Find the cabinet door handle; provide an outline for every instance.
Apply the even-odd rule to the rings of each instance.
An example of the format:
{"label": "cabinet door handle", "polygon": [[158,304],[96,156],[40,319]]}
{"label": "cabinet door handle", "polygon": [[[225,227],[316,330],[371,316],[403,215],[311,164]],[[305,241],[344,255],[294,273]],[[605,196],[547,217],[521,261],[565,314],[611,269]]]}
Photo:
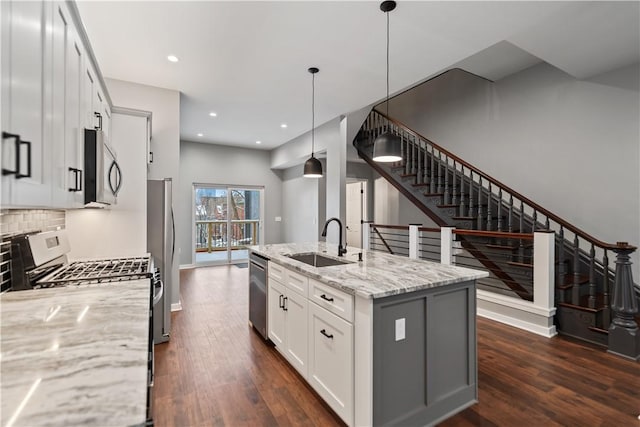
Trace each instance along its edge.
{"label": "cabinet door handle", "polygon": [[334,300],[334,298],[332,297],[327,297],[326,294],[322,294],[321,296],[320,294],[320,298],[321,298],[329,302],[333,302]]}
{"label": "cabinet door handle", "polygon": [[[117,195],[120,190],[122,183],[122,172],[117,162],[114,160],[111,165],[108,172],[108,184],[112,193],[115,198]],[[115,167],[115,188],[112,179],[112,173],[114,170]]]}
{"label": "cabinet door handle", "polygon": [[150,159],[149,163],[153,163],[154,155],[155,154],[151,151],[149,152],[150,158]]}
{"label": "cabinet door handle", "polygon": [[82,191],[82,170],[77,168],[69,167],[68,170],[74,174],[74,187],[67,190],[70,192],[77,192]]}
{"label": "cabinet door handle", "polygon": [[20,163],[20,137],[19,135],[6,132],[2,132],[2,140],[11,139],[15,139],[15,170],[5,169],[7,168],[2,168],[2,176],[7,175],[16,174],[17,176]]}
{"label": "cabinet door handle", "polygon": [[283,297],[284,297],[283,295],[279,295],[279,308],[284,308]]}
{"label": "cabinet door handle", "polygon": [[[32,165],[32,157],[31,142],[29,141],[20,140],[17,146],[18,147],[16,159],[18,160],[17,167],[18,171],[15,175],[17,179],[23,178],[27,178],[31,177]],[[20,155],[20,145],[26,145],[27,149],[27,173],[23,174],[19,172],[20,166],[20,161],[19,163]]]}
{"label": "cabinet door handle", "polygon": [[284,311],[288,311],[287,303],[288,297],[284,297],[283,300],[283,309]]}
{"label": "cabinet door handle", "polygon": [[98,130],[102,130],[102,115],[98,112],[94,112],[94,116],[98,118],[98,126],[94,127],[94,129]]}
{"label": "cabinet door handle", "polygon": [[321,334],[330,339],[333,339],[333,335],[332,334],[328,334],[325,329],[322,329],[320,332]]}

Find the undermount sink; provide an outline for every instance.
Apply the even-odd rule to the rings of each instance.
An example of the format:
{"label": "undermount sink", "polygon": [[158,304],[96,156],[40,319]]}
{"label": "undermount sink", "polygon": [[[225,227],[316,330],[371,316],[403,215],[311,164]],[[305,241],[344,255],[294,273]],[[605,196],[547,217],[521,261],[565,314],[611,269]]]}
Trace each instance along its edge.
{"label": "undermount sink", "polygon": [[315,267],[323,267],[339,265],[347,264],[351,264],[351,261],[345,261],[332,258],[323,255],[315,252],[309,252],[305,253],[290,254],[285,256],[293,259]]}

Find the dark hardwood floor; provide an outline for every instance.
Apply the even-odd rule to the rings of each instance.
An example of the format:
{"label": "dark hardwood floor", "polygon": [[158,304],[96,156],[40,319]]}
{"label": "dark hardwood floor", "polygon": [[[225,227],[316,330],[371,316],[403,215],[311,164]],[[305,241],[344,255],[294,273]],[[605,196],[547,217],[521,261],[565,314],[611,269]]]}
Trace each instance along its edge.
{"label": "dark hardwood floor", "polygon": [[[266,344],[248,327],[248,271],[231,265],[181,271],[181,295],[183,310],[172,314],[172,335],[169,343],[156,346],[156,372],[154,392],[154,420],[156,426],[335,426],[343,425],[274,349]],[[640,426],[640,364],[609,355],[600,348],[559,337],[547,339],[478,317],[479,403],[444,422],[440,426]]]}

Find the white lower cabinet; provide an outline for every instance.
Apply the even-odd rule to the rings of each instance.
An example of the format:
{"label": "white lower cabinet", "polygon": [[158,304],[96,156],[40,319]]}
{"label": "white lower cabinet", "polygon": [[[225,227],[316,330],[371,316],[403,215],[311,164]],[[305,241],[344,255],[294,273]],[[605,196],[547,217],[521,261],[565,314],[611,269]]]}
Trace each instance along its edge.
{"label": "white lower cabinet", "polygon": [[[268,277],[268,335],[278,350],[287,360],[309,383],[336,413],[349,425],[354,425],[354,349],[353,324],[330,311],[335,311],[349,320],[353,319],[353,297],[337,289],[324,285],[299,273],[270,262]],[[315,303],[316,298],[323,306]]]}
{"label": "white lower cabinet", "polygon": [[269,281],[268,332],[269,338],[273,341],[277,348],[297,371],[305,378],[307,377],[308,344],[307,337],[308,299],[270,277]]}
{"label": "white lower cabinet", "polygon": [[349,424],[353,423],[354,406],[353,401],[354,388],[353,325],[314,303],[309,303],[309,323],[308,333],[309,347],[309,357],[308,380],[311,385],[338,415]]}

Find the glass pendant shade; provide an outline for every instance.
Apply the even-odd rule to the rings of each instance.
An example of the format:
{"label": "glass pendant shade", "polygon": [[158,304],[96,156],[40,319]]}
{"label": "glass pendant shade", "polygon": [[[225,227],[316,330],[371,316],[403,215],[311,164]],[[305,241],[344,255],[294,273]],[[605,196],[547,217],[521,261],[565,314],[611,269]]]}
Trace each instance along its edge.
{"label": "glass pendant shade", "polygon": [[401,141],[399,137],[390,131],[386,131],[377,137],[374,142],[373,155],[373,160],[377,162],[396,162],[402,160],[401,145]]}
{"label": "glass pendant shade", "polygon": [[322,169],[322,165],[320,161],[312,155],[304,164],[304,172],[303,176],[309,178],[321,178],[323,173]]}

